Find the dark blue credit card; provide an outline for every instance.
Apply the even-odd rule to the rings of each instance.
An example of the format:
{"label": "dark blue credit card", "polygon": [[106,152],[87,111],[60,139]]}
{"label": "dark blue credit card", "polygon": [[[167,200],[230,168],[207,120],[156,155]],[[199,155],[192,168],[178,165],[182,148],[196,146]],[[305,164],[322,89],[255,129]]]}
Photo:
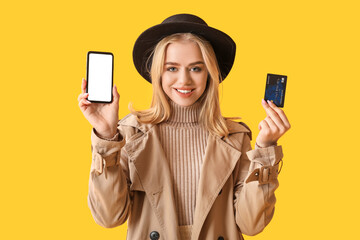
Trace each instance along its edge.
{"label": "dark blue credit card", "polygon": [[287,77],[286,75],[268,74],[267,75],[267,79],[266,84],[265,95],[264,100],[269,100],[273,102],[277,107],[284,107],[285,89],[286,89]]}

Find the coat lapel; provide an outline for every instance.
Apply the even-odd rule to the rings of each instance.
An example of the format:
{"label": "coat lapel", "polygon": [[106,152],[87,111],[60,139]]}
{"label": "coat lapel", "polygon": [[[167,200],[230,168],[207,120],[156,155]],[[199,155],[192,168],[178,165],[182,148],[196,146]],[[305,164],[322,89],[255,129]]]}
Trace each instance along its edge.
{"label": "coat lapel", "polygon": [[162,228],[165,234],[165,239],[174,239],[174,233],[176,233],[179,239],[177,214],[175,208],[175,202],[173,194],[172,182],[170,172],[169,164],[166,158],[159,139],[157,126],[152,126],[141,138],[136,140],[128,146],[125,147],[129,155],[130,159],[136,170],[139,179],[155,213]]}
{"label": "coat lapel", "polygon": [[241,155],[241,152],[232,147],[219,138],[211,134],[209,136],[207,147],[204,158],[203,165],[200,176],[199,185],[194,216],[192,235],[191,239],[198,239],[200,234],[201,229],[210,210],[220,191],[228,179]]}

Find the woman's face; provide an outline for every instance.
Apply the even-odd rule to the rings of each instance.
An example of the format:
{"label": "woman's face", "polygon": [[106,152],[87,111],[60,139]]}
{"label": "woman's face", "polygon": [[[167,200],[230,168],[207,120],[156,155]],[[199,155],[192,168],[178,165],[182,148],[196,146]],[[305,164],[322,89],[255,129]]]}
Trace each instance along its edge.
{"label": "woman's face", "polygon": [[181,106],[189,106],[196,102],[202,95],[206,87],[208,73],[199,47],[197,43],[187,40],[183,40],[168,44],[165,55],[164,68],[161,81],[163,90],[172,101]]}

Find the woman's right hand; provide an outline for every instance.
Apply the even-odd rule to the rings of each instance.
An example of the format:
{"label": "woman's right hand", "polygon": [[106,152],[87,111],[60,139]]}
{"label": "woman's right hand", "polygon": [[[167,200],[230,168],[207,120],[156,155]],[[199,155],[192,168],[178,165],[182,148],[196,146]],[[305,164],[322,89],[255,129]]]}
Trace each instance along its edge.
{"label": "woman's right hand", "polygon": [[86,119],[87,119],[99,135],[104,138],[112,138],[116,134],[117,130],[117,124],[119,120],[118,117],[119,106],[119,102],[120,96],[117,90],[116,86],[113,86],[113,101],[110,103],[96,103],[86,100],[89,94],[85,93],[87,81],[83,77],[81,88],[81,93],[78,98],[79,106]]}

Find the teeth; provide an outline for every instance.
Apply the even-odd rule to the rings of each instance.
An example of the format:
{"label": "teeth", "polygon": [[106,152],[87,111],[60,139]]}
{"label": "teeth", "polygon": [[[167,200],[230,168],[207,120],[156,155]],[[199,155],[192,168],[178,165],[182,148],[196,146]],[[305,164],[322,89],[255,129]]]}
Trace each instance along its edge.
{"label": "teeth", "polygon": [[175,89],[179,92],[184,93],[189,93],[192,91],[190,90],[185,90]]}

